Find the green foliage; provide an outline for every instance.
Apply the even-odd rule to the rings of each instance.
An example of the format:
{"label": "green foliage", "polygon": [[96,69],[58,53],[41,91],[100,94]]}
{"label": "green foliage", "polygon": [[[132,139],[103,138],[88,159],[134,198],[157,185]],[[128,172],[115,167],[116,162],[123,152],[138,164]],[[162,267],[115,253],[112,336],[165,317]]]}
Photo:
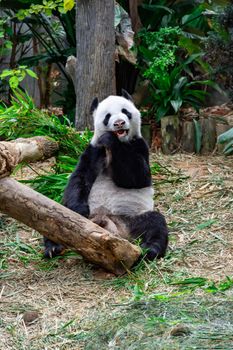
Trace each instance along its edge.
{"label": "green foliage", "polygon": [[10,140],[22,137],[29,137],[41,135],[48,136],[59,142],[59,152],[57,156],[57,162],[52,173],[37,177],[33,180],[22,182],[29,183],[39,192],[54,200],[60,202],[69,176],[72,173],[80,155],[84,151],[92,136],[92,132],[87,130],[82,133],[78,133],[67,118],[60,118],[54,115],[50,115],[46,112],[39,110],[34,104],[28,94],[16,89],[13,95],[10,108],[0,104],[0,136],[5,139]]}
{"label": "green foliage", "polygon": [[[197,110],[203,105],[206,95],[206,86],[218,87],[209,80],[201,80],[200,78],[203,73],[209,77],[211,72],[210,64],[202,59],[205,40],[212,23],[206,15],[211,12],[215,5],[206,1],[170,1],[162,0],[158,1],[150,0],[144,0],[140,8],[140,17],[144,27],[139,38],[139,65],[144,78],[149,79],[152,98],[144,103],[152,107],[152,111],[156,113],[156,118],[158,121],[166,114],[172,114],[177,113],[182,106],[192,106]],[[196,149],[200,148],[199,141],[200,135],[198,125],[196,123]]]}
{"label": "green foliage", "polygon": [[65,11],[69,11],[73,9],[75,5],[75,1],[73,0],[64,0],[64,9]]}
{"label": "green foliage", "polygon": [[176,57],[175,53],[178,47],[178,36],[181,32],[180,28],[176,27],[165,27],[167,28],[162,28],[157,32],[148,32],[144,30],[139,33],[139,37],[141,40],[139,47],[139,51],[142,55],[142,61],[144,61],[147,67],[143,72],[144,77],[148,78],[154,83],[160,80],[168,71],[169,67],[175,65]]}
{"label": "green foliage", "polygon": [[68,119],[64,117],[60,118],[54,115],[49,115],[47,112],[39,110],[35,105],[33,101],[28,94],[17,89],[14,92],[14,96],[12,97],[11,106],[7,107],[3,105],[0,105],[0,121],[1,125],[0,132],[1,137],[8,140],[15,139],[19,137],[29,137],[39,135],[44,135],[49,136],[59,142],[60,146],[60,154],[68,154],[72,157],[78,157],[83,151],[88,141],[90,140],[91,134],[88,130],[81,134],[77,133]]}
{"label": "green foliage", "polygon": [[10,51],[8,50],[12,48],[12,41],[10,40],[8,40],[8,35],[11,34],[12,34],[11,28],[8,24],[8,20],[7,16],[2,16],[0,20],[0,40],[2,40],[2,44],[0,46],[0,57],[2,57]]}
{"label": "green foliage", "polygon": [[28,75],[37,79],[37,76],[35,72],[25,66],[20,66],[14,69],[4,69],[0,75],[0,79],[9,79],[9,84],[11,89],[13,89],[13,90],[18,88],[20,83],[23,81],[27,74]]}
{"label": "green foliage", "polygon": [[208,80],[199,81],[201,80],[194,81],[187,75],[185,71],[187,71],[189,67],[190,62],[195,59],[195,56],[193,55],[183,62],[178,64],[172,69],[168,72],[163,75],[160,80],[152,81],[151,86],[151,92],[153,99],[153,108],[156,112],[156,118],[158,122],[163,116],[171,114],[177,113],[182,106],[187,105],[191,105],[198,111],[204,101],[207,92],[200,89],[200,85],[216,87],[212,81]]}
{"label": "green foliage", "polygon": [[213,67],[213,77],[224,89],[227,93],[231,101],[233,101],[233,68],[232,64],[233,50],[233,41],[232,37],[233,25],[232,17],[233,13],[233,4],[228,2],[228,6],[222,7],[215,7],[215,11],[213,11],[214,21],[212,21],[213,24],[211,30],[209,31],[205,46],[205,58],[208,63]]}
{"label": "green foliage", "polygon": [[62,155],[57,157],[57,162],[54,168],[54,172],[46,175],[37,176],[34,180],[23,180],[22,182],[27,184],[31,184],[34,189],[49,198],[61,203],[65,187],[67,186],[69,176],[73,172],[75,167],[77,163],[77,158],[73,158],[67,155]]}
{"label": "green foliage", "polygon": [[[17,31],[12,31],[10,40],[14,43],[14,47],[18,52],[16,65],[21,65],[29,67],[39,66],[38,71],[46,71],[54,62],[59,69],[59,74],[56,78],[59,84],[51,84],[51,76],[46,76],[42,74],[42,79],[47,79],[48,89],[49,92],[53,86],[52,94],[60,96],[60,100],[56,99],[56,104],[63,107],[66,114],[73,120],[74,116],[75,100],[75,93],[73,84],[71,79],[65,70],[65,66],[68,56],[76,54],[75,16],[75,9],[67,12],[64,8],[64,0],[36,0],[32,2],[27,0],[17,2],[17,7],[15,2],[3,0],[1,4],[4,10],[3,11],[6,15],[7,22],[13,28],[16,22],[22,23],[17,27]],[[30,39],[34,39],[37,44],[37,51],[30,55],[24,53],[28,52],[27,47]],[[56,86],[60,86],[60,80],[64,81],[64,77],[67,83],[65,90],[63,95]],[[19,32],[23,25],[24,31]],[[19,51],[19,44],[21,49]]]}
{"label": "green foliage", "polygon": [[218,143],[222,144],[226,144],[223,150],[223,152],[225,155],[229,155],[233,154],[233,128],[231,128],[231,129],[222,134],[218,137]]}
{"label": "green foliage", "polygon": [[[150,80],[150,87],[152,98],[151,102],[153,111],[156,111],[156,118],[158,122],[164,115],[177,113],[182,106],[187,105],[192,105],[197,111],[203,103],[205,99],[206,94],[205,90],[201,89],[201,85],[205,86],[209,85],[217,88],[215,84],[209,80],[194,80],[192,71],[193,65],[200,65],[202,53],[195,53],[190,55],[184,52],[178,52],[178,48],[181,37],[185,37],[183,31],[178,27],[162,27],[156,32],[148,32],[144,30],[139,34],[140,41],[139,50],[141,63],[139,65],[141,69],[143,76]],[[182,55],[188,57],[185,59],[180,59]],[[199,144],[197,141],[197,149],[199,149]],[[196,133],[197,137],[200,134]]]}
{"label": "green foliage", "polygon": [[53,1],[49,0],[43,0],[43,2],[39,4],[30,4],[30,7],[25,9],[20,9],[16,14],[17,18],[21,21],[25,19],[28,16],[30,16],[34,14],[38,14],[43,13],[48,16],[51,16],[54,10],[58,10],[59,12],[64,13],[63,0],[57,0]]}

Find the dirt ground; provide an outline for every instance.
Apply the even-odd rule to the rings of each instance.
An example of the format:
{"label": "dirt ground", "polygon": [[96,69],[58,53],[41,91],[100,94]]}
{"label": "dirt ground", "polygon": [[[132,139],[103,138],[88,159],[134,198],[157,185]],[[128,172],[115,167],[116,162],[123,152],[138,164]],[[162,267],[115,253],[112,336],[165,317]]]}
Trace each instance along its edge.
{"label": "dirt ground", "polygon": [[[161,260],[150,264],[144,263],[129,275],[118,278],[86,263],[75,253],[68,251],[64,256],[47,261],[42,258],[41,238],[38,233],[5,216],[0,216],[0,349],[12,350],[71,349],[215,349],[233,349],[233,343],[233,220],[233,157],[214,156],[202,157],[181,154],[170,156],[153,154],[151,158],[152,171],[155,188],[155,205],[166,217],[170,232],[170,241],[167,256]],[[210,331],[206,337],[195,340],[194,334],[206,334],[200,324],[195,328],[191,319],[186,317],[185,322],[194,329],[191,343],[185,343],[186,339],[172,336],[182,333],[186,337],[191,332],[182,326],[178,331],[174,328],[184,323],[183,315],[189,311],[196,299],[202,305],[213,299],[213,303],[208,307],[216,313],[218,309],[217,305],[222,304],[220,312],[211,318],[211,311],[202,318],[202,324],[213,324],[217,332]],[[149,300],[156,300],[160,303],[181,295],[182,301],[174,306],[174,312],[169,313],[169,322],[165,320],[164,304],[156,304],[156,309],[160,308],[159,316],[154,317],[155,311],[150,308],[137,312],[144,317],[143,321],[148,327],[134,327],[136,323],[129,320],[126,315],[137,315],[128,309],[129,305],[150,305]],[[221,333],[218,329],[221,310],[225,312],[225,321],[220,324],[225,326]],[[31,177],[31,171],[25,168],[16,177]],[[186,310],[174,320],[172,315],[182,310]],[[203,308],[199,308],[198,312],[192,309],[192,318]],[[223,334],[221,339],[215,337],[218,332]],[[101,328],[108,319],[107,328]],[[121,307],[120,313],[113,313]],[[223,305],[227,301],[226,312]],[[166,328],[161,328],[166,323]]]}

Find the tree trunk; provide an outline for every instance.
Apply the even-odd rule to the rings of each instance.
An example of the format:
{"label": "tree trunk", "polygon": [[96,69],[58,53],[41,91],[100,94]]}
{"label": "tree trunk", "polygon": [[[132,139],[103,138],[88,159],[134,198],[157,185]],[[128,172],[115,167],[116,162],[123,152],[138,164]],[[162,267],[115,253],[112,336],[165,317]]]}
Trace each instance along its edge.
{"label": "tree trunk", "polygon": [[132,27],[134,32],[137,34],[140,29],[141,29],[142,25],[138,12],[138,7],[142,2],[142,0],[129,0],[129,10],[132,23]]}
{"label": "tree trunk", "polygon": [[8,142],[0,141],[0,178],[9,175],[17,164],[21,162],[32,162],[43,159],[51,157],[57,151],[59,147],[57,142],[48,138],[40,136],[25,139],[24,138],[20,138],[14,141]]}
{"label": "tree trunk", "polygon": [[77,82],[76,86],[77,88],[76,119],[75,123],[78,130],[83,130],[87,127],[93,129],[93,121],[90,112],[90,107],[93,99],[97,97],[101,100],[112,94],[115,94],[115,42],[114,19],[114,0],[77,0],[76,23],[77,55],[77,65],[76,70],[77,74],[76,78]]}
{"label": "tree trunk", "polygon": [[125,273],[133,265],[140,255],[140,249],[126,240],[113,236],[107,231],[87,219],[63,206],[51,200],[28,187],[19,183],[13,179],[7,177],[0,180],[0,211],[20,221],[39,232],[53,241],[63,245],[75,248],[84,258],[93,263],[99,265],[112,272],[118,275]]}

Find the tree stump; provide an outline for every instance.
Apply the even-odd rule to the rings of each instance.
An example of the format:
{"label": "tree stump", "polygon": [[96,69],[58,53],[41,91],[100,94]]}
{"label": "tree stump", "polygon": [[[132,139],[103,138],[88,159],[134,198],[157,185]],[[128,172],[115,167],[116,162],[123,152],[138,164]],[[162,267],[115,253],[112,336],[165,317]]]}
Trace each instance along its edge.
{"label": "tree stump", "polygon": [[207,154],[211,153],[215,149],[216,143],[216,120],[213,118],[210,117],[206,118],[201,118],[200,120],[202,132],[202,141],[201,154]]}
{"label": "tree stump", "polygon": [[180,146],[180,138],[181,134],[180,121],[178,116],[176,115],[172,115],[164,117],[161,120],[161,124],[162,144],[162,149],[163,153],[168,154],[172,154],[179,150]]}
{"label": "tree stump", "polygon": [[190,153],[194,153],[195,151],[195,129],[193,121],[185,120],[184,120],[182,124],[181,145],[182,150],[185,152]]}

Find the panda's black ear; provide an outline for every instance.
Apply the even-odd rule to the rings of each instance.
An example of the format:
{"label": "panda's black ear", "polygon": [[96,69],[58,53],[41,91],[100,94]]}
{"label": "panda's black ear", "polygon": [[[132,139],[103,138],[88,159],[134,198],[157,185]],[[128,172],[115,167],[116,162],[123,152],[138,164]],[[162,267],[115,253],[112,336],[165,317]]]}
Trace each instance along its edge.
{"label": "panda's black ear", "polygon": [[121,90],[122,96],[122,97],[126,98],[126,99],[131,101],[132,103],[133,101],[132,96],[124,89]]}
{"label": "panda's black ear", "polygon": [[91,105],[90,109],[90,113],[93,114],[93,112],[97,109],[99,102],[98,103],[98,99],[99,98],[95,97]]}

